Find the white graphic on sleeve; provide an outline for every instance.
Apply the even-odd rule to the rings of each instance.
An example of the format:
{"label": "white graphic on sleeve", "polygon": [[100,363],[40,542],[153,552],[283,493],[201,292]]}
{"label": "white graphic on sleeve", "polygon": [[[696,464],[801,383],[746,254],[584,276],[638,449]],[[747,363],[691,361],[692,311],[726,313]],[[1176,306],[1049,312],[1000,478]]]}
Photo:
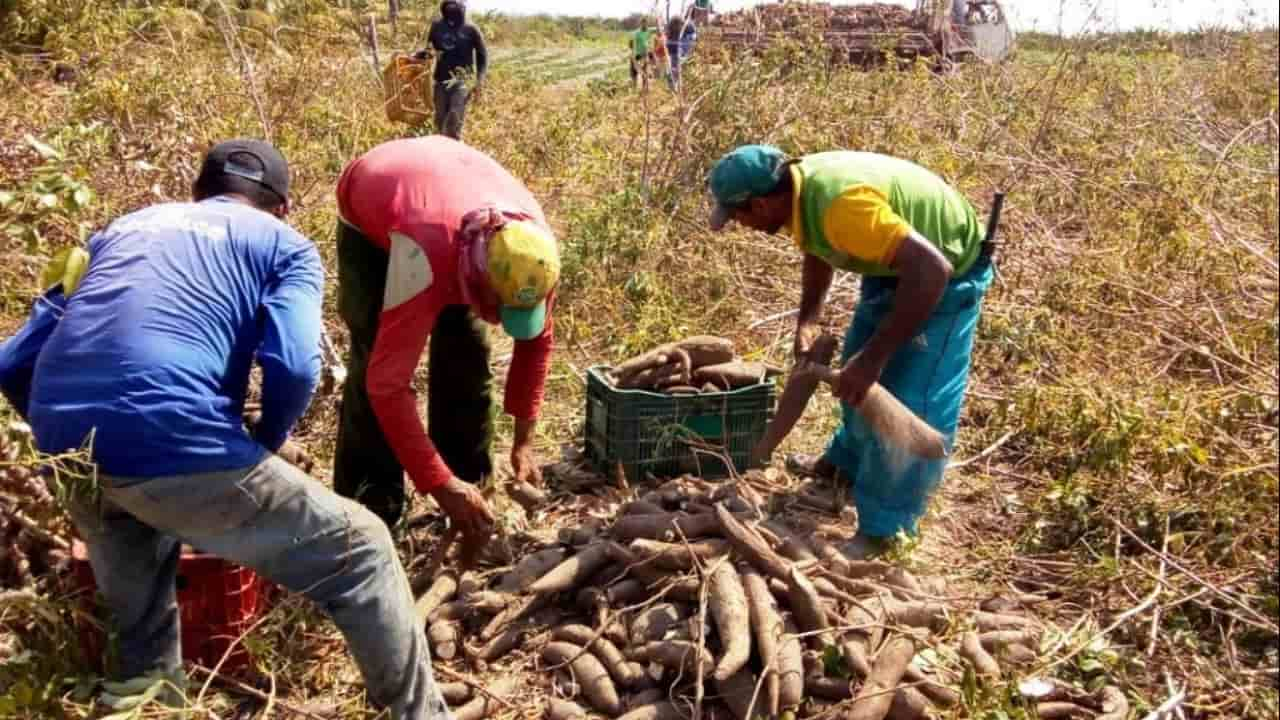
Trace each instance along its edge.
{"label": "white graphic on sleeve", "polygon": [[391,242],[388,272],[383,305],[383,311],[388,311],[402,304],[431,287],[433,280],[433,273],[427,254],[411,238],[399,233],[391,233],[389,237]]}

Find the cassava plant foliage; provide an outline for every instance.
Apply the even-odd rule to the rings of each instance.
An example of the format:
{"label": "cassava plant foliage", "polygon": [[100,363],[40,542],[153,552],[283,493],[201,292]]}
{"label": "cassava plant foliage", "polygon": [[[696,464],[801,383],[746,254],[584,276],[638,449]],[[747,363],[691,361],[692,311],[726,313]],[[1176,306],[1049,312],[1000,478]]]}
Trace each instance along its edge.
{"label": "cassava plant foliage", "polygon": [[[946,576],[948,591],[977,598],[998,585],[1044,595],[1038,616],[1059,629],[1033,670],[1093,693],[1114,684],[1143,715],[1181,688],[1187,717],[1275,717],[1278,598],[1277,344],[1280,340],[1277,31],[1032,39],[1005,65],[963,65],[941,75],[926,62],[858,70],[828,64],[805,29],[760,54],[729,56],[705,33],[676,95],[657,82],[640,95],[626,82],[625,37],[606,26],[557,26],[564,41],[548,44],[546,27],[496,15],[477,15],[494,37],[491,79],[468,119],[466,138],[524,179],[543,203],[562,243],[563,285],[557,310],[557,351],[538,443],[550,461],[581,436],[584,370],[701,333],[730,338],[742,359],[786,367],[801,261],[787,238],[706,230],[705,174],[716,157],[741,142],[771,142],[796,155],[842,147],[895,154],[929,167],[962,190],[984,214],[994,191],[1007,192],[995,287],[987,297],[955,460],[982,457],[951,472],[907,562],[919,576]],[[420,46],[433,8],[405,7],[393,28],[383,3],[285,1],[273,8],[235,3],[84,3],[55,0],[0,1],[0,336],[24,321],[45,261],[116,216],[153,202],[186,198],[202,152],[219,138],[261,136],[280,146],[294,169],[294,224],[318,243],[330,271],[325,316],[339,350],[346,344],[335,306],[334,185],[345,162],[381,141],[429,130],[392,125],[382,115],[380,78],[365,38],[365,12],[375,12],[380,62]],[[10,589],[0,619],[23,673],[0,672],[0,696],[23,683],[17,717],[89,716],[84,686],[98,670],[67,648],[72,607],[56,584],[35,576],[61,561],[53,546],[10,522],[0,525],[42,558],[3,567]],[[358,717],[360,689],[333,629],[301,601],[283,600],[245,641],[276,679],[279,698],[342,695]],[[588,503],[635,500],[636,488],[579,497],[552,483],[553,509],[530,515],[502,505],[506,548],[547,547],[556,530],[617,512]],[[527,646],[477,676],[537,681],[539,667],[571,659],[547,642],[582,645],[577,629]],[[952,712],[989,717],[1030,717],[1010,678],[1006,685],[972,682]],[[333,448],[336,395],[319,396],[294,435],[319,461],[321,480]],[[818,451],[839,417],[836,403],[823,390],[782,450]],[[29,443],[7,440],[0,458],[5,511],[40,464]],[[857,299],[855,278],[837,277],[823,322],[841,335]],[[442,532],[435,521],[416,526],[401,543],[405,561],[418,568]],[[0,430],[17,419],[0,404]]]}

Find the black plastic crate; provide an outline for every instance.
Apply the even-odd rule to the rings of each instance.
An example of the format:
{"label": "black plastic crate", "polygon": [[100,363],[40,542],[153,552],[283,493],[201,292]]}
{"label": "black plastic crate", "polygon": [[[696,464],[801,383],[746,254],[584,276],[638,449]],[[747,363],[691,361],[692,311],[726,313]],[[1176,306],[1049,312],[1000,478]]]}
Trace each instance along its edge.
{"label": "black plastic crate", "polygon": [[749,468],[751,450],[762,436],[774,411],[776,388],[772,378],[755,385],[724,392],[679,396],[648,391],[614,388],[604,376],[609,366],[595,366],[588,369],[585,444],[586,457],[602,472],[611,472],[620,462],[629,482],[641,481],[648,473],[658,477],[670,477],[692,472],[709,478],[728,476],[731,472],[721,456],[727,455],[739,473]]}

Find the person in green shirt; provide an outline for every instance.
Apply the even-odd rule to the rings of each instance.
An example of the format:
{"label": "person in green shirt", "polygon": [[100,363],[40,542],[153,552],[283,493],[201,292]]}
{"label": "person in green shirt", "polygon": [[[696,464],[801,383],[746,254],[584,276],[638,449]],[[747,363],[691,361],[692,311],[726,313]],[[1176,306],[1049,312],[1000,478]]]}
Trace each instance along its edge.
{"label": "person in green shirt", "polygon": [[847,478],[859,516],[859,553],[882,551],[899,532],[915,534],[931,494],[941,481],[946,461],[911,458],[882,442],[854,410],[876,381],[942,434],[952,447],[969,373],[974,334],[984,296],[994,275],[990,249],[983,246],[985,231],[970,203],[937,175],[906,160],[867,152],[824,152],[790,160],[777,147],[749,144],[726,154],[712,168],[708,182],[714,201],[712,229],[721,229],[731,220],[766,233],[788,232],[804,256],[801,301],[793,350],[796,364],[808,362],[825,299],[836,269],[861,274],[861,297],[842,347],[842,366],[835,392],[843,403],[843,420],[821,457],[802,459],[792,467],[818,476]]}
{"label": "person in green shirt", "polygon": [[628,39],[628,44],[630,51],[630,74],[634,89],[639,86],[642,80],[646,87],[652,62],[653,40],[653,33],[645,24],[630,35]]}

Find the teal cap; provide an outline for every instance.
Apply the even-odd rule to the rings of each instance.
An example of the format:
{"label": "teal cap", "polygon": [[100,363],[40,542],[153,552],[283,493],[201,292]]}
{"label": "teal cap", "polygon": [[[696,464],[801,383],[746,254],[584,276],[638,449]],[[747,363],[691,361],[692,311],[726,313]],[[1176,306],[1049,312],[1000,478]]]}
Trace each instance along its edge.
{"label": "teal cap", "polygon": [[728,221],[734,209],[743,205],[752,197],[766,195],[773,191],[780,179],[786,156],[781,149],[770,145],[747,145],[739,147],[720,158],[712,168],[708,182],[714,202],[710,223],[713,230],[721,230]]}
{"label": "teal cap", "polygon": [[522,308],[510,306],[502,306],[500,310],[500,317],[504,329],[514,340],[529,340],[539,337],[543,332],[546,320],[546,303],[544,299],[531,308]]}

